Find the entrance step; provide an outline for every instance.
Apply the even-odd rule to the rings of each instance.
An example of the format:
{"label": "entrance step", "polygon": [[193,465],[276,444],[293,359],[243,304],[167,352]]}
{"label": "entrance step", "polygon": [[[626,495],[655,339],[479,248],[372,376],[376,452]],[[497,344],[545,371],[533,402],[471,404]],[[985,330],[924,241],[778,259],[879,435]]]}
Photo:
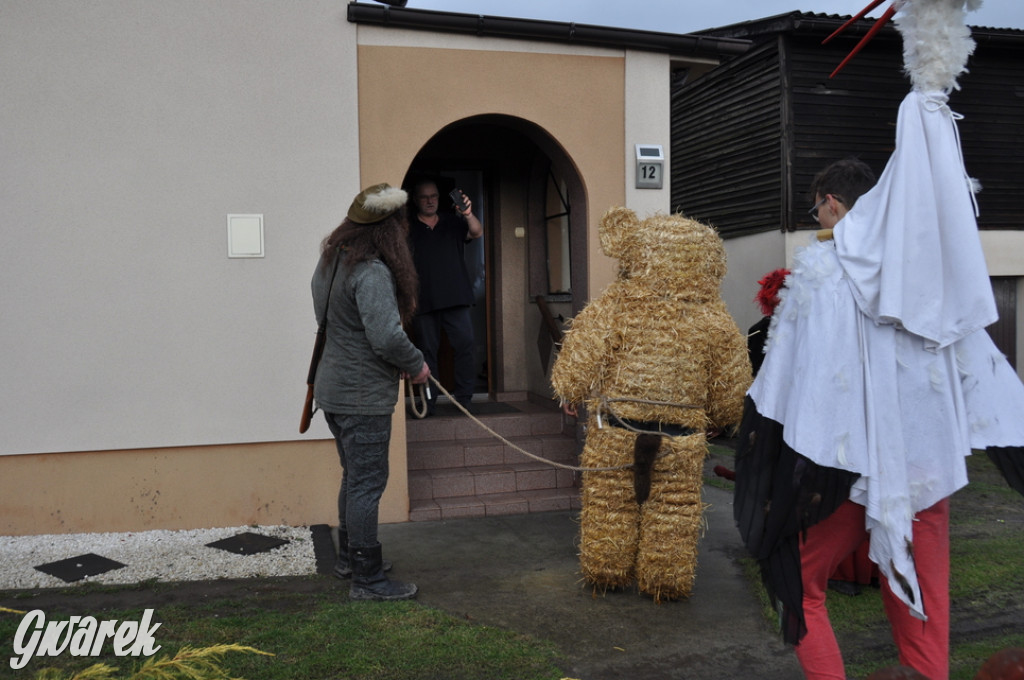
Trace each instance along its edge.
{"label": "entrance step", "polygon": [[503,404],[481,403],[477,420],[511,443],[506,444],[460,412],[444,411],[439,407],[437,415],[421,420],[407,419],[410,514],[410,522],[579,509],[579,473],[530,458],[515,447],[548,461],[567,466],[578,466],[578,446],[574,436],[575,422],[552,405],[517,402]]}

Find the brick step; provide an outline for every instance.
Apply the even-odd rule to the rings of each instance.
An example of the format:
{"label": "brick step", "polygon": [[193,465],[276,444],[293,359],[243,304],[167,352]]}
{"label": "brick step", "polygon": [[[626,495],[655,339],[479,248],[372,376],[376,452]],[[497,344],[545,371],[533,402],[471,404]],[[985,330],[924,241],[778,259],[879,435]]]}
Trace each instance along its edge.
{"label": "brick step", "polygon": [[546,489],[445,498],[416,500],[410,500],[410,521],[435,521],[460,518],[493,516],[581,509],[579,491],[576,487],[565,488]]}
{"label": "brick step", "polygon": [[410,442],[407,451],[407,462],[409,471],[525,463],[535,460],[522,451],[547,460],[567,464],[574,464],[578,456],[578,446],[574,438],[564,435],[547,435],[543,436],[529,436],[507,437],[508,444],[494,438]]}
{"label": "brick step", "polygon": [[[511,405],[517,411],[506,413],[476,416],[478,420],[503,437],[554,435],[570,432],[575,423],[566,423],[567,418],[558,411],[546,406],[540,406],[527,402],[519,402]],[[482,426],[460,413],[451,417],[430,417],[420,420],[413,418],[406,418],[406,434],[408,443],[427,441],[446,441],[492,437]]]}
{"label": "brick step", "polygon": [[512,464],[409,471],[409,500],[421,500],[541,490],[574,487],[576,483],[576,472],[536,462]]}
{"label": "brick step", "polygon": [[[410,521],[432,521],[461,517],[475,517],[579,509],[578,473],[554,466],[543,461],[573,466],[578,464],[578,445],[574,437],[575,421],[567,418],[551,404],[518,402],[480,409],[493,411],[476,418],[508,442],[499,439],[464,414],[438,409],[439,415],[420,420],[409,418],[406,422],[410,509]],[[521,451],[544,459],[535,460]]]}

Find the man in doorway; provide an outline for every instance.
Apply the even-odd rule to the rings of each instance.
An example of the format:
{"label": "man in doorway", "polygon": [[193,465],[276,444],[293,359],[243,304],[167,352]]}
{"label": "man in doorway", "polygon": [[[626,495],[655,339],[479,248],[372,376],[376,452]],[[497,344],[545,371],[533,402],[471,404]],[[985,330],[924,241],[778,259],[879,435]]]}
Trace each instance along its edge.
{"label": "man in doorway", "polygon": [[[454,397],[464,408],[470,410],[476,375],[474,356],[474,336],[470,309],[474,301],[472,286],[464,259],[465,245],[483,234],[482,224],[472,212],[472,201],[461,193],[462,202],[455,205],[455,214],[439,212],[440,196],[436,182],[429,180],[420,180],[412,187],[414,210],[410,223],[409,238],[420,286],[419,301],[412,325],[416,343],[423,353],[432,375],[439,376],[437,364],[442,328],[454,351]],[[427,414],[433,414],[436,393],[432,391]]]}

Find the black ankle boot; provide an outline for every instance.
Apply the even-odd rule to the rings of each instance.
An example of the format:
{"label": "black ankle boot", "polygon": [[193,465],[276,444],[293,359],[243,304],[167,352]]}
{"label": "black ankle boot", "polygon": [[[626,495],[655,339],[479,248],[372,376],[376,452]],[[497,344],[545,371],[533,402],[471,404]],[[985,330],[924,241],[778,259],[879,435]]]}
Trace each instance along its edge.
{"label": "black ankle boot", "polygon": [[411,599],[416,596],[418,589],[415,584],[389,580],[384,573],[381,546],[378,542],[375,546],[350,548],[349,559],[352,570],[352,584],[349,597],[354,600],[374,600],[378,601]]}
{"label": "black ankle boot", "polygon": [[[336,532],[337,541],[336,548],[336,561],[333,570],[333,575],[338,578],[345,580],[352,577],[352,570],[349,557],[348,536],[347,531],[338,529]],[[393,565],[391,561],[383,559],[382,564],[383,571],[387,572],[391,570]]]}

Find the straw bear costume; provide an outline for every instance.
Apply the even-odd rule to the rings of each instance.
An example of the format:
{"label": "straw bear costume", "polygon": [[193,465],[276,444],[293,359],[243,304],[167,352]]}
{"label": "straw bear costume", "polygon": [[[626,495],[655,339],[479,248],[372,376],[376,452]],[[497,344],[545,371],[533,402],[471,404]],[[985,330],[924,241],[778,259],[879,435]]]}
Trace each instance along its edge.
{"label": "straw bear costume", "polygon": [[619,260],[619,277],[572,320],[552,372],[553,389],[564,403],[585,404],[589,415],[582,467],[618,469],[584,471],[581,522],[581,568],[585,579],[600,588],[620,588],[636,581],[640,590],[660,602],[690,595],[696,569],[696,547],[702,523],[701,485],[707,430],[739,423],[751,373],[745,340],[721,300],[719,288],[726,269],[724,246],[714,229],[679,215],[658,214],[641,221],[631,209],[613,208],[602,218],[599,234],[603,253]]}

